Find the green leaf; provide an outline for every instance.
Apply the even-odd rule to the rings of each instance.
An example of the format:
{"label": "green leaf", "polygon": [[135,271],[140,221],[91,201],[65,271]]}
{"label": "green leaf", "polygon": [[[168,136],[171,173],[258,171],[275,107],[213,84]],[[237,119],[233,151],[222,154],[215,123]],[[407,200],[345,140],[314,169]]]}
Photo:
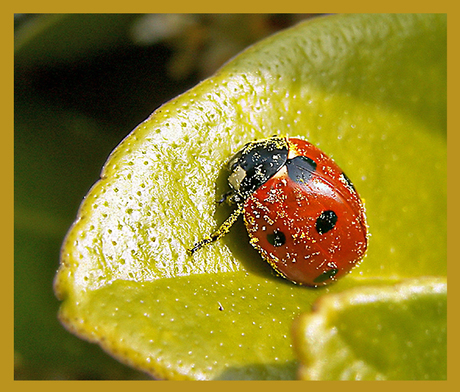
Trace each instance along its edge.
{"label": "green leaf", "polygon": [[[101,179],[88,193],[64,244],[54,290],[63,302],[59,315],[66,326],[81,337],[98,343],[118,359],[162,379],[292,379],[296,376],[297,361],[293,353],[290,333],[292,321],[301,313],[309,312],[313,301],[327,293],[340,292],[357,285],[374,285],[376,290],[406,277],[446,275],[446,15],[363,15],[321,17],[270,37],[245,51],[209,79],[158,109],[117,147],[104,166]],[[248,243],[243,223],[238,222],[224,239],[189,256],[186,249],[211,232],[232,212],[230,207],[216,206],[216,201],[226,189],[225,163],[246,141],[281,134],[306,138],[332,156],[347,173],[366,202],[371,239],[367,258],[349,276],[322,290],[296,286],[274,275]]]}
{"label": "green leaf", "polygon": [[323,296],[318,302],[313,313],[301,316],[295,323],[294,334],[295,345],[301,362],[300,377],[305,380],[436,380],[447,378],[447,281],[442,278],[407,279],[404,283],[383,288],[367,287],[352,289],[342,293]]}

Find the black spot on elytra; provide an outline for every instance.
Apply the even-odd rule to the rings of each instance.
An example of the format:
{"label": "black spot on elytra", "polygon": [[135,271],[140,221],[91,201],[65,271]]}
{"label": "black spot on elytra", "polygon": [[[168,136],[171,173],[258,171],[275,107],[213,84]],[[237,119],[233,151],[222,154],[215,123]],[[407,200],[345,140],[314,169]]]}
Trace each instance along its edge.
{"label": "black spot on elytra", "polygon": [[270,244],[276,247],[278,247],[282,246],[286,242],[286,238],[283,232],[279,231],[280,230],[276,230],[272,233],[267,234],[267,239]]}
{"label": "black spot on elytra", "polygon": [[330,210],[326,210],[321,213],[317,219],[315,225],[317,232],[321,235],[326,233],[334,228],[337,222],[337,216],[334,211]]}
{"label": "black spot on elytra", "polygon": [[344,172],[342,172],[341,175],[342,177],[350,188],[352,188],[355,192],[355,188],[352,182]]}
{"label": "black spot on elytra", "polygon": [[286,165],[287,165],[288,173],[289,177],[294,181],[298,183],[304,184],[308,182],[315,171],[316,171],[317,165],[315,161],[305,156],[297,156],[292,159],[287,160]]}
{"label": "black spot on elytra", "polygon": [[316,283],[321,283],[331,278],[337,274],[339,270],[336,268],[335,268],[325,271],[317,277],[315,278],[313,282]]}

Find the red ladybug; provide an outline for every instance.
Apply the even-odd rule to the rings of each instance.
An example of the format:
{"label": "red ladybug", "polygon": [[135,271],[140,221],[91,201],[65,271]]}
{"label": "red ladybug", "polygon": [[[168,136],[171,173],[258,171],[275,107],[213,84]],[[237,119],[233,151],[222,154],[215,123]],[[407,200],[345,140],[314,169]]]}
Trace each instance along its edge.
{"label": "red ladybug", "polygon": [[229,230],[240,214],[244,214],[244,222],[250,238],[250,243],[279,274],[295,283],[316,287],[327,284],[346,274],[363,258],[367,248],[367,228],[364,206],[352,183],[334,161],[309,142],[296,138],[272,137],[267,139],[248,143],[231,160],[229,164],[230,173],[228,180],[231,190],[221,199],[237,205],[236,209],[215,233],[196,244],[189,252],[193,253],[204,246],[223,237]]}

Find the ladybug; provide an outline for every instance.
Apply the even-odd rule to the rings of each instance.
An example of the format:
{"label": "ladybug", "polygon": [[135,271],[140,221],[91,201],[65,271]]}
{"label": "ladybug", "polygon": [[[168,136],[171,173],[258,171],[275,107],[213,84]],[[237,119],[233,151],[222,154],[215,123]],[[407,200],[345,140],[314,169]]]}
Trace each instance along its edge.
{"label": "ladybug", "polygon": [[276,272],[294,283],[314,287],[326,285],[346,274],[362,260],[367,248],[368,238],[365,211],[363,204],[355,188],[350,180],[334,161],[312,144],[302,139],[273,136],[273,137],[248,143],[230,160],[228,182],[231,190],[225,194],[220,202],[226,201],[237,206],[234,211],[215,233],[199,242],[188,252],[192,254],[204,246],[223,237],[228,231],[242,213],[245,225],[250,238],[250,243],[273,268]]}

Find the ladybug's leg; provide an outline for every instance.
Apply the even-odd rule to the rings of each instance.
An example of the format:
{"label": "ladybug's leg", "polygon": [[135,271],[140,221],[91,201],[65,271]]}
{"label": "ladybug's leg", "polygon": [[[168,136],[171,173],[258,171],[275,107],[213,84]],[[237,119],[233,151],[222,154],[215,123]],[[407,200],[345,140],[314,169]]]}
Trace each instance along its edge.
{"label": "ladybug's leg", "polygon": [[240,203],[230,216],[224,221],[217,231],[216,230],[213,234],[197,243],[192,248],[187,251],[192,254],[206,245],[218,240],[228,233],[233,224],[235,223],[239,216],[243,213],[244,209],[244,204]]}
{"label": "ladybug's leg", "polygon": [[230,196],[235,192],[231,190],[223,194],[219,200],[218,199],[218,204],[221,204],[228,201]]}

